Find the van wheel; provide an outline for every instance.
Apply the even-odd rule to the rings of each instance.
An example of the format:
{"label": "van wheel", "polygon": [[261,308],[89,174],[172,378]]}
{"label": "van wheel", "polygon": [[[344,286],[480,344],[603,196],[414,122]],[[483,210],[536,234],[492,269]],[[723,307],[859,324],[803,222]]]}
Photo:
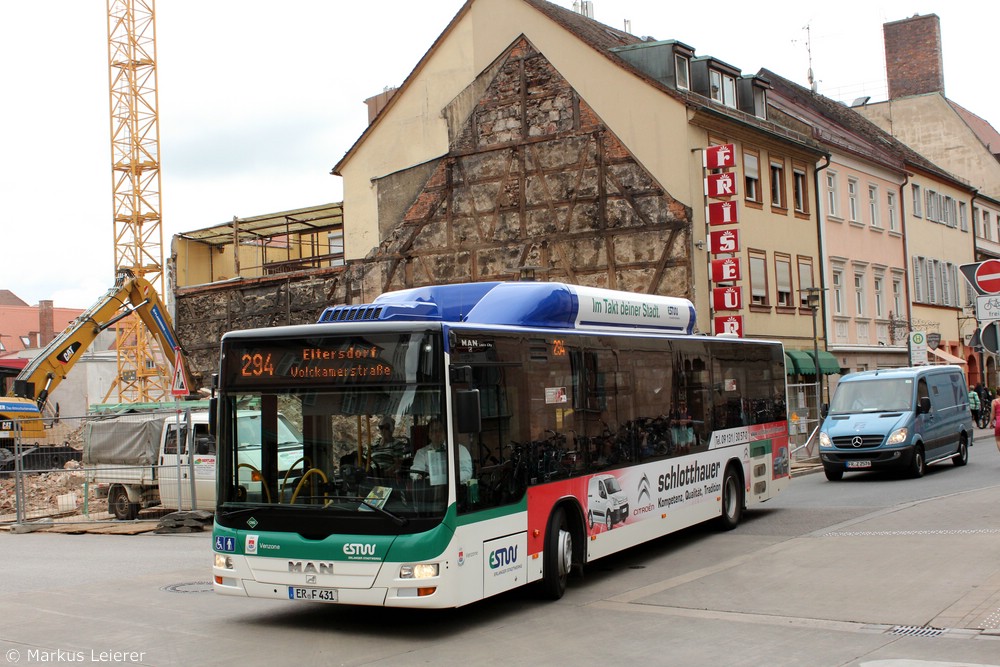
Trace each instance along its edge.
{"label": "van wheel", "polygon": [[726,467],[722,485],[721,512],[718,522],[721,529],[726,530],[732,530],[738,525],[741,519],[744,505],[744,489],[739,477],[732,465]]}
{"label": "van wheel", "polygon": [[968,447],[966,435],[962,435],[960,438],[958,451],[956,455],[952,457],[952,461],[955,466],[963,466],[967,464],[968,460]]}
{"label": "van wheel", "polygon": [[605,515],[605,520],[606,528],[609,532],[613,528],[612,515],[610,510],[606,510]]}
{"label": "van wheel", "polygon": [[841,468],[836,468],[824,466],[824,473],[826,477],[829,481],[839,481],[843,478],[844,470]]}
{"label": "van wheel", "polygon": [[133,520],[137,518],[139,511],[139,504],[130,502],[126,489],[120,486],[116,486],[109,496],[109,509],[118,520]]}
{"label": "van wheel", "polygon": [[926,463],[922,446],[918,445],[914,451],[909,473],[912,478],[920,478],[926,473]]}
{"label": "van wheel", "polygon": [[588,521],[589,527],[591,530],[595,527],[594,526],[593,512],[588,510]]}
{"label": "van wheel", "polygon": [[563,508],[558,508],[551,518],[546,536],[543,566],[542,590],[547,598],[554,600],[561,598],[566,590],[568,576],[572,568],[573,544],[573,536]]}

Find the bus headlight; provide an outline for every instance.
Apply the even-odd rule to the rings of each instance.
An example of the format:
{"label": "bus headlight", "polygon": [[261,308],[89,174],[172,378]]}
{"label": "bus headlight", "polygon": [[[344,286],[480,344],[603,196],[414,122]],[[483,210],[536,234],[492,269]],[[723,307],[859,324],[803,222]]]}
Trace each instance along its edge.
{"label": "bus headlight", "polygon": [[216,553],[214,556],[215,566],[216,568],[232,570],[233,568],[233,561],[231,556],[223,554]]}
{"label": "bus headlight", "polygon": [[827,433],[821,431],[819,435],[819,441],[820,447],[832,447],[834,446],[830,438]]}
{"label": "bus headlight", "polygon": [[439,563],[428,563],[426,564],[404,565],[400,567],[399,579],[423,579],[435,577],[439,575]]}
{"label": "bus headlight", "polygon": [[908,438],[908,430],[905,426],[892,432],[886,442],[887,445],[898,445],[906,442]]}

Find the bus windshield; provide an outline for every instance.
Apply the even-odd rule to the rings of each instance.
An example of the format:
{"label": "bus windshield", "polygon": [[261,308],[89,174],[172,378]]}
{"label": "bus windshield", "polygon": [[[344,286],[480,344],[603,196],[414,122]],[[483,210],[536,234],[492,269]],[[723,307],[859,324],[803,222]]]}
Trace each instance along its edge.
{"label": "bus windshield", "polygon": [[443,425],[443,360],[438,336],[423,332],[340,337],[326,336],[321,339],[236,343],[225,351],[219,427],[220,462],[220,510],[246,505],[303,509],[324,515],[354,514],[383,521],[388,517],[401,525],[410,517],[440,516],[446,507],[449,472]]}

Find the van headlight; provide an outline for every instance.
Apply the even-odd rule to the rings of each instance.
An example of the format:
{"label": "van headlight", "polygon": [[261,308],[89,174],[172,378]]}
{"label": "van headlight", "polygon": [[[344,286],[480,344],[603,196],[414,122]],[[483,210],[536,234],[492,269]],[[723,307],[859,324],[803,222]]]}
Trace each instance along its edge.
{"label": "van headlight", "polygon": [[827,433],[821,431],[819,435],[819,441],[820,447],[829,448],[834,446],[833,443]]}
{"label": "van headlight", "polygon": [[891,433],[886,442],[887,445],[896,445],[905,443],[908,438],[908,430],[905,426],[901,428],[897,429]]}

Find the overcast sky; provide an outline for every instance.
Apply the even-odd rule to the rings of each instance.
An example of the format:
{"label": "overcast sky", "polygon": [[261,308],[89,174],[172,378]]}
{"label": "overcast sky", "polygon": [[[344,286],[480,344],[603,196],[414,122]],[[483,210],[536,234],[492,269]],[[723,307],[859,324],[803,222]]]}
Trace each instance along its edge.
{"label": "overcast sky", "polygon": [[[461,6],[463,0],[368,0],[361,2],[339,0],[160,0],[156,9],[164,258],[174,234],[246,217],[342,200],[341,179],[328,173],[363,131],[368,119],[363,100],[402,82]],[[0,289],[9,289],[30,304],[51,298],[57,307],[88,308],[112,286],[114,277],[106,0],[48,0],[44,3],[0,0],[0,231]],[[810,59],[820,93],[844,102],[869,94],[875,102],[886,98],[882,23],[934,12],[941,18],[946,96],[1000,128],[995,31],[1000,24],[1000,3],[876,0],[813,4],[799,0],[756,3],[665,2],[661,0],[594,0],[595,19],[640,36],[678,40],[749,73],[764,67],[806,86]],[[556,0],[569,8],[573,0]]]}

